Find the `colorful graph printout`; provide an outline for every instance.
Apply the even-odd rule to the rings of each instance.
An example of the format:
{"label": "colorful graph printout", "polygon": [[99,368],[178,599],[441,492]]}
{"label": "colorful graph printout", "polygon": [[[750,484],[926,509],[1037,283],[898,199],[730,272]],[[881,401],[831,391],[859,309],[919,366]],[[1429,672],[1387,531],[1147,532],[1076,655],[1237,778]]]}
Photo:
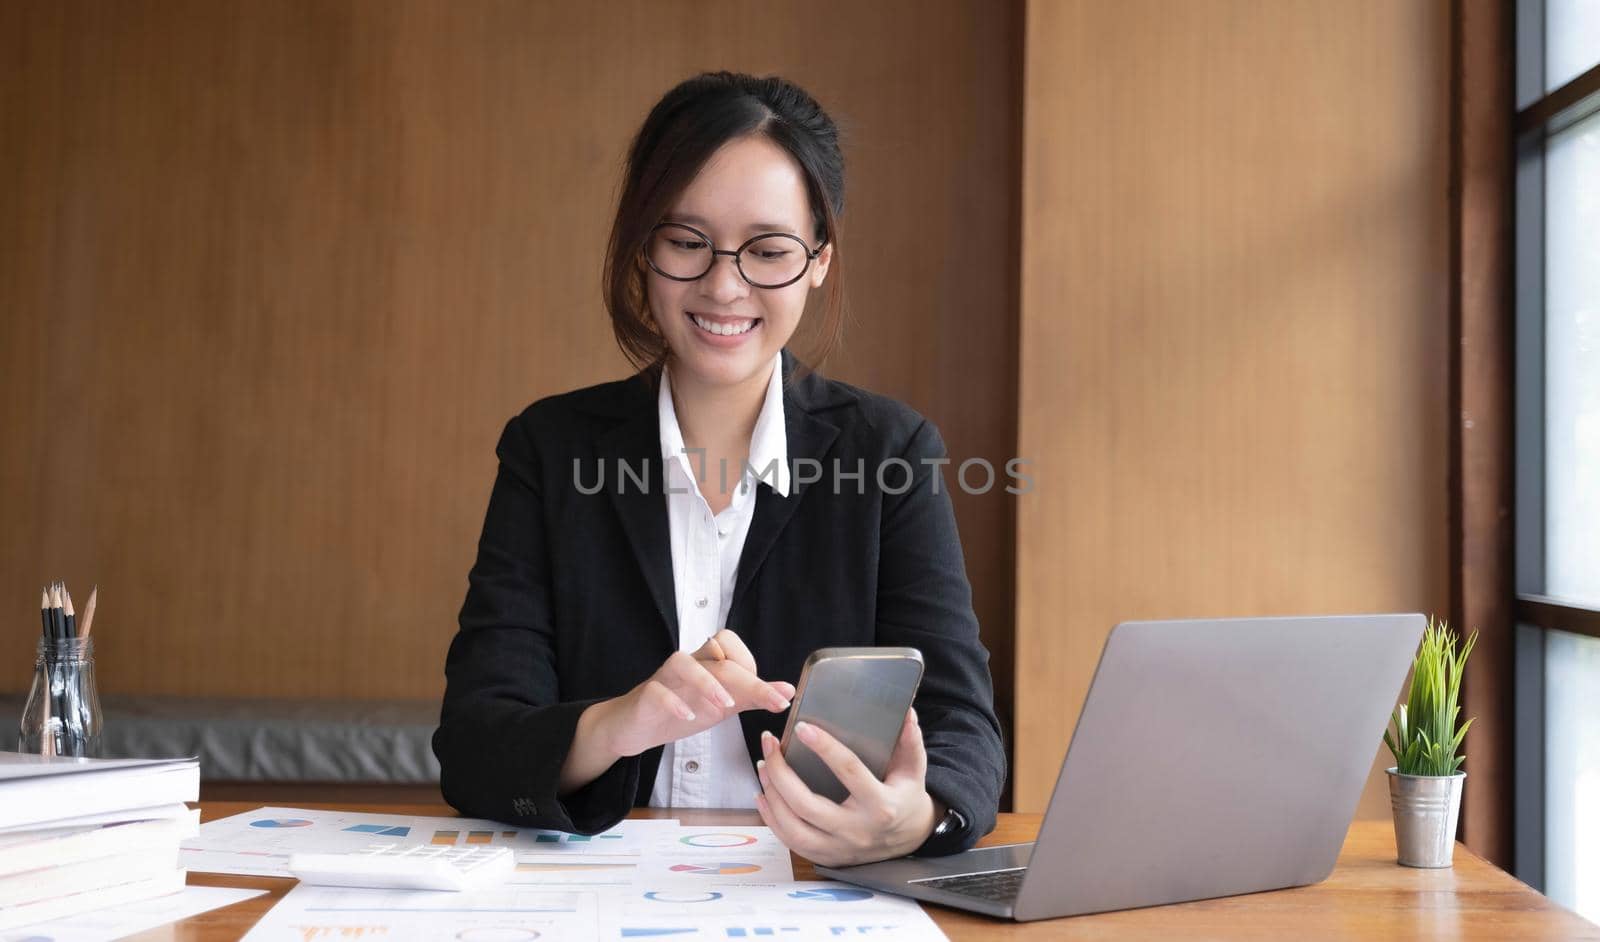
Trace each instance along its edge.
{"label": "colorful graph printout", "polygon": [[[656,896],[621,904],[600,902],[601,921],[598,940],[649,938],[664,932],[698,940],[742,940],[771,942],[834,939],[883,939],[898,942],[936,942],[946,937],[915,901],[831,881],[786,881],[774,883],[718,884],[713,891],[697,890],[692,886],[657,887],[649,891]],[[696,933],[681,932],[692,925]],[[635,884],[641,891],[647,884]]]}
{"label": "colorful graph printout", "polygon": [[643,894],[644,898],[655,902],[668,903],[692,903],[713,902],[722,898],[724,894],[715,891],[700,893],[660,891],[648,891]]}
{"label": "colorful graph printout", "polygon": [[[266,807],[201,824],[200,834],[183,842],[182,857],[186,869],[212,873],[288,877],[287,863],[290,853],[356,853],[378,842],[406,845],[431,844],[438,832],[452,833],[450,847],[472,840],[510,847],[520,855],[543,856],[548,845],[551,855],[578,862],[602,862],[628,856],[631,863],[663,833],[676,832],[675,821],[624,822],[616,831],[628,837],[580,844],[535,844],[536,831],[519,831],[482,819],[384,815],[381,819],[372,812],[345,812],[298,808]],[[601,859],[594,847],[608,850]]]}
{"label": "colorful graph printout", "polygon": [[405,837],[409,835],[411,829],[406,826],[392,826],[385,824],[359,824],[344,828],[343,831],[395,837]]}
{"label": "colorful graph printout", "polygon": [[799,900],[835,902],[854,902],[872,899],[875,894],[867,890],[850,888],[825,887],[817,889],[805,889],[793,891],[788,894],[789,898]]}
{"label": "colorful graph printout", "polygon": [[694,847],[728,849],[756,844],[758,839],[750,834],[731,833],[705,833],[693,834],[680,838],[680,843]]}
{"label": "colorful graph printout", "polygon": [[434,942],[454,939],[463,942],[515,942],[538,939],[579,940],[596,939],[599,922],[598,895],[592,892],[540,891],[514,887],[457,892],[375,890],[298,885],[289,891],[247,934],[247,942],[343,942],[354,939],[381,942]]}
{"label": "colorful graph printout", "polygon": [[721,863],[685,863],[673,865],[670,870],[674,872],[707,875],[739,875],[759,872],[762,868],[756,864],[745,862],[723,862]]}

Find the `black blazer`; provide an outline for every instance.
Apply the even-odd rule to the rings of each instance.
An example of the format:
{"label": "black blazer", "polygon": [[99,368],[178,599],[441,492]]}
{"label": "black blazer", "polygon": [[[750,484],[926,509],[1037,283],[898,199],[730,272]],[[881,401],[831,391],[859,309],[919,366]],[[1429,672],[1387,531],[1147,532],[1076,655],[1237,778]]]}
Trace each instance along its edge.
{"label": "black blazer", "polygon": [[[655,383],[645,373],[538,401],[508,423],[496,449],[500,462],[456,635],[448,653],[441,723],[433,737],[445,800],[465,815],[591,834],[613,826],[634,805],[648,803],[662,749],[623,759],[585,788],[558,798],[559,776],[580,712],[597,700],[619,696],[646,679],[679,647]],[[938,464],[947,454],[935,426],[899,402],[813,374],[795,380],[793,356],[783,352],[785,414],[792,485],[787,499],[760,483],[726,625],[741,634],[765,679],[797,681],[803,662],[815,648],[833,645],[908,645],[922,650],[926,671],[915,702],[928,753],[927,789],[966,818],[967,828],[927,841],[917,853],[943,854],[965,849],[993,827],[1006,766],[985,649],[981,642],[951,504]],[[784,715],[749,710],[739,715],[751,761],[760,756],[759,732],[781,733]],[[648,486],[617,472],[620,459]],[[876,468],[889,459],[881,487]],[[604,489],[592,491],[604,466]]]}

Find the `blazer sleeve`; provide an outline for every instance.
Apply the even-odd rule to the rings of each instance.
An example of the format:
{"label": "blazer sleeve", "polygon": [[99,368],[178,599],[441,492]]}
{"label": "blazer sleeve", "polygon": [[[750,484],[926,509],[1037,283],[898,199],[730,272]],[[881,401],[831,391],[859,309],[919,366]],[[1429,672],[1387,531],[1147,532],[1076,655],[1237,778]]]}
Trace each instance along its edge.
{"label": "blazer sleeve", "polygon": [[912,466],[912,485],[901,494],[884,496],[880,541],[876,631],[880,644],[913,646],[923,652],[925,672],[914,702],[927,751],[926,788],[930,794],[961,814],[967,827],[928,839],[914,854],[934,857],[966,850],[993,828],[1006,772],[1005,752],[994,706],[988,653],[981,641],[951,501],[940,471],[947,450],[933,423],[922,420],[900,457]]}
{"label": "blazer sleeve", "polygon": [[441,789],[447,802],[463,814],[533,827],[594,834],[621,821],[634,801],[641,765],[638,757],[623,758],[590,784],[566,796],[558,796],[560,770],[571,747],[578,717],[594,700],[560,702],[549,549],[539,457],[527,412],[507,424],[497,447],[499,463],[459,625],[446,660],[447,686],[432,746],[441,766]]}

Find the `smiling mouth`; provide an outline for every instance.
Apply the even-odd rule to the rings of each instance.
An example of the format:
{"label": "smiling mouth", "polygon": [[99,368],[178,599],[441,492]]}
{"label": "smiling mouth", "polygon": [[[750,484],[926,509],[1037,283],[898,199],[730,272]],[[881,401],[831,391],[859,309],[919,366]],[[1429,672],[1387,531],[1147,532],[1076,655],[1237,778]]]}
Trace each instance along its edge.
{"label": "smiling mouth", "polygon": [[734,336],[746,333],[756,328],[761,322],[762,318],[731,318],[720,320],[715,320],[687,311],[689,318],[699,329],[717,336]]}

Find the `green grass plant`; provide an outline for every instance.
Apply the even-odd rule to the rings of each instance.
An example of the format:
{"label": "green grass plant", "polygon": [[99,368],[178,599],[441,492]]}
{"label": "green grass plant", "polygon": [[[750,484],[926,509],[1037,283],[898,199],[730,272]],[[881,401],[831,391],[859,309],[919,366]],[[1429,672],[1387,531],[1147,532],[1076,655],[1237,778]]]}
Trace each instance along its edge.
{"label": "green grass plant", "polygon": [[1464,760],[1459,748],[1473,720],[1455,726],[1460,713],[1459,696],[1464,667],[1477,639],[1476,631],[1461,646],[1459,636],[1451,632],[1445,622],[1430,618],[1415,660],[1407,702],[1398,706],[1392,717],[1392,729],[1385,729],[1384,741],[1394,756],[1399,774],[1418,776],[1449,776],[1455,774]]}

